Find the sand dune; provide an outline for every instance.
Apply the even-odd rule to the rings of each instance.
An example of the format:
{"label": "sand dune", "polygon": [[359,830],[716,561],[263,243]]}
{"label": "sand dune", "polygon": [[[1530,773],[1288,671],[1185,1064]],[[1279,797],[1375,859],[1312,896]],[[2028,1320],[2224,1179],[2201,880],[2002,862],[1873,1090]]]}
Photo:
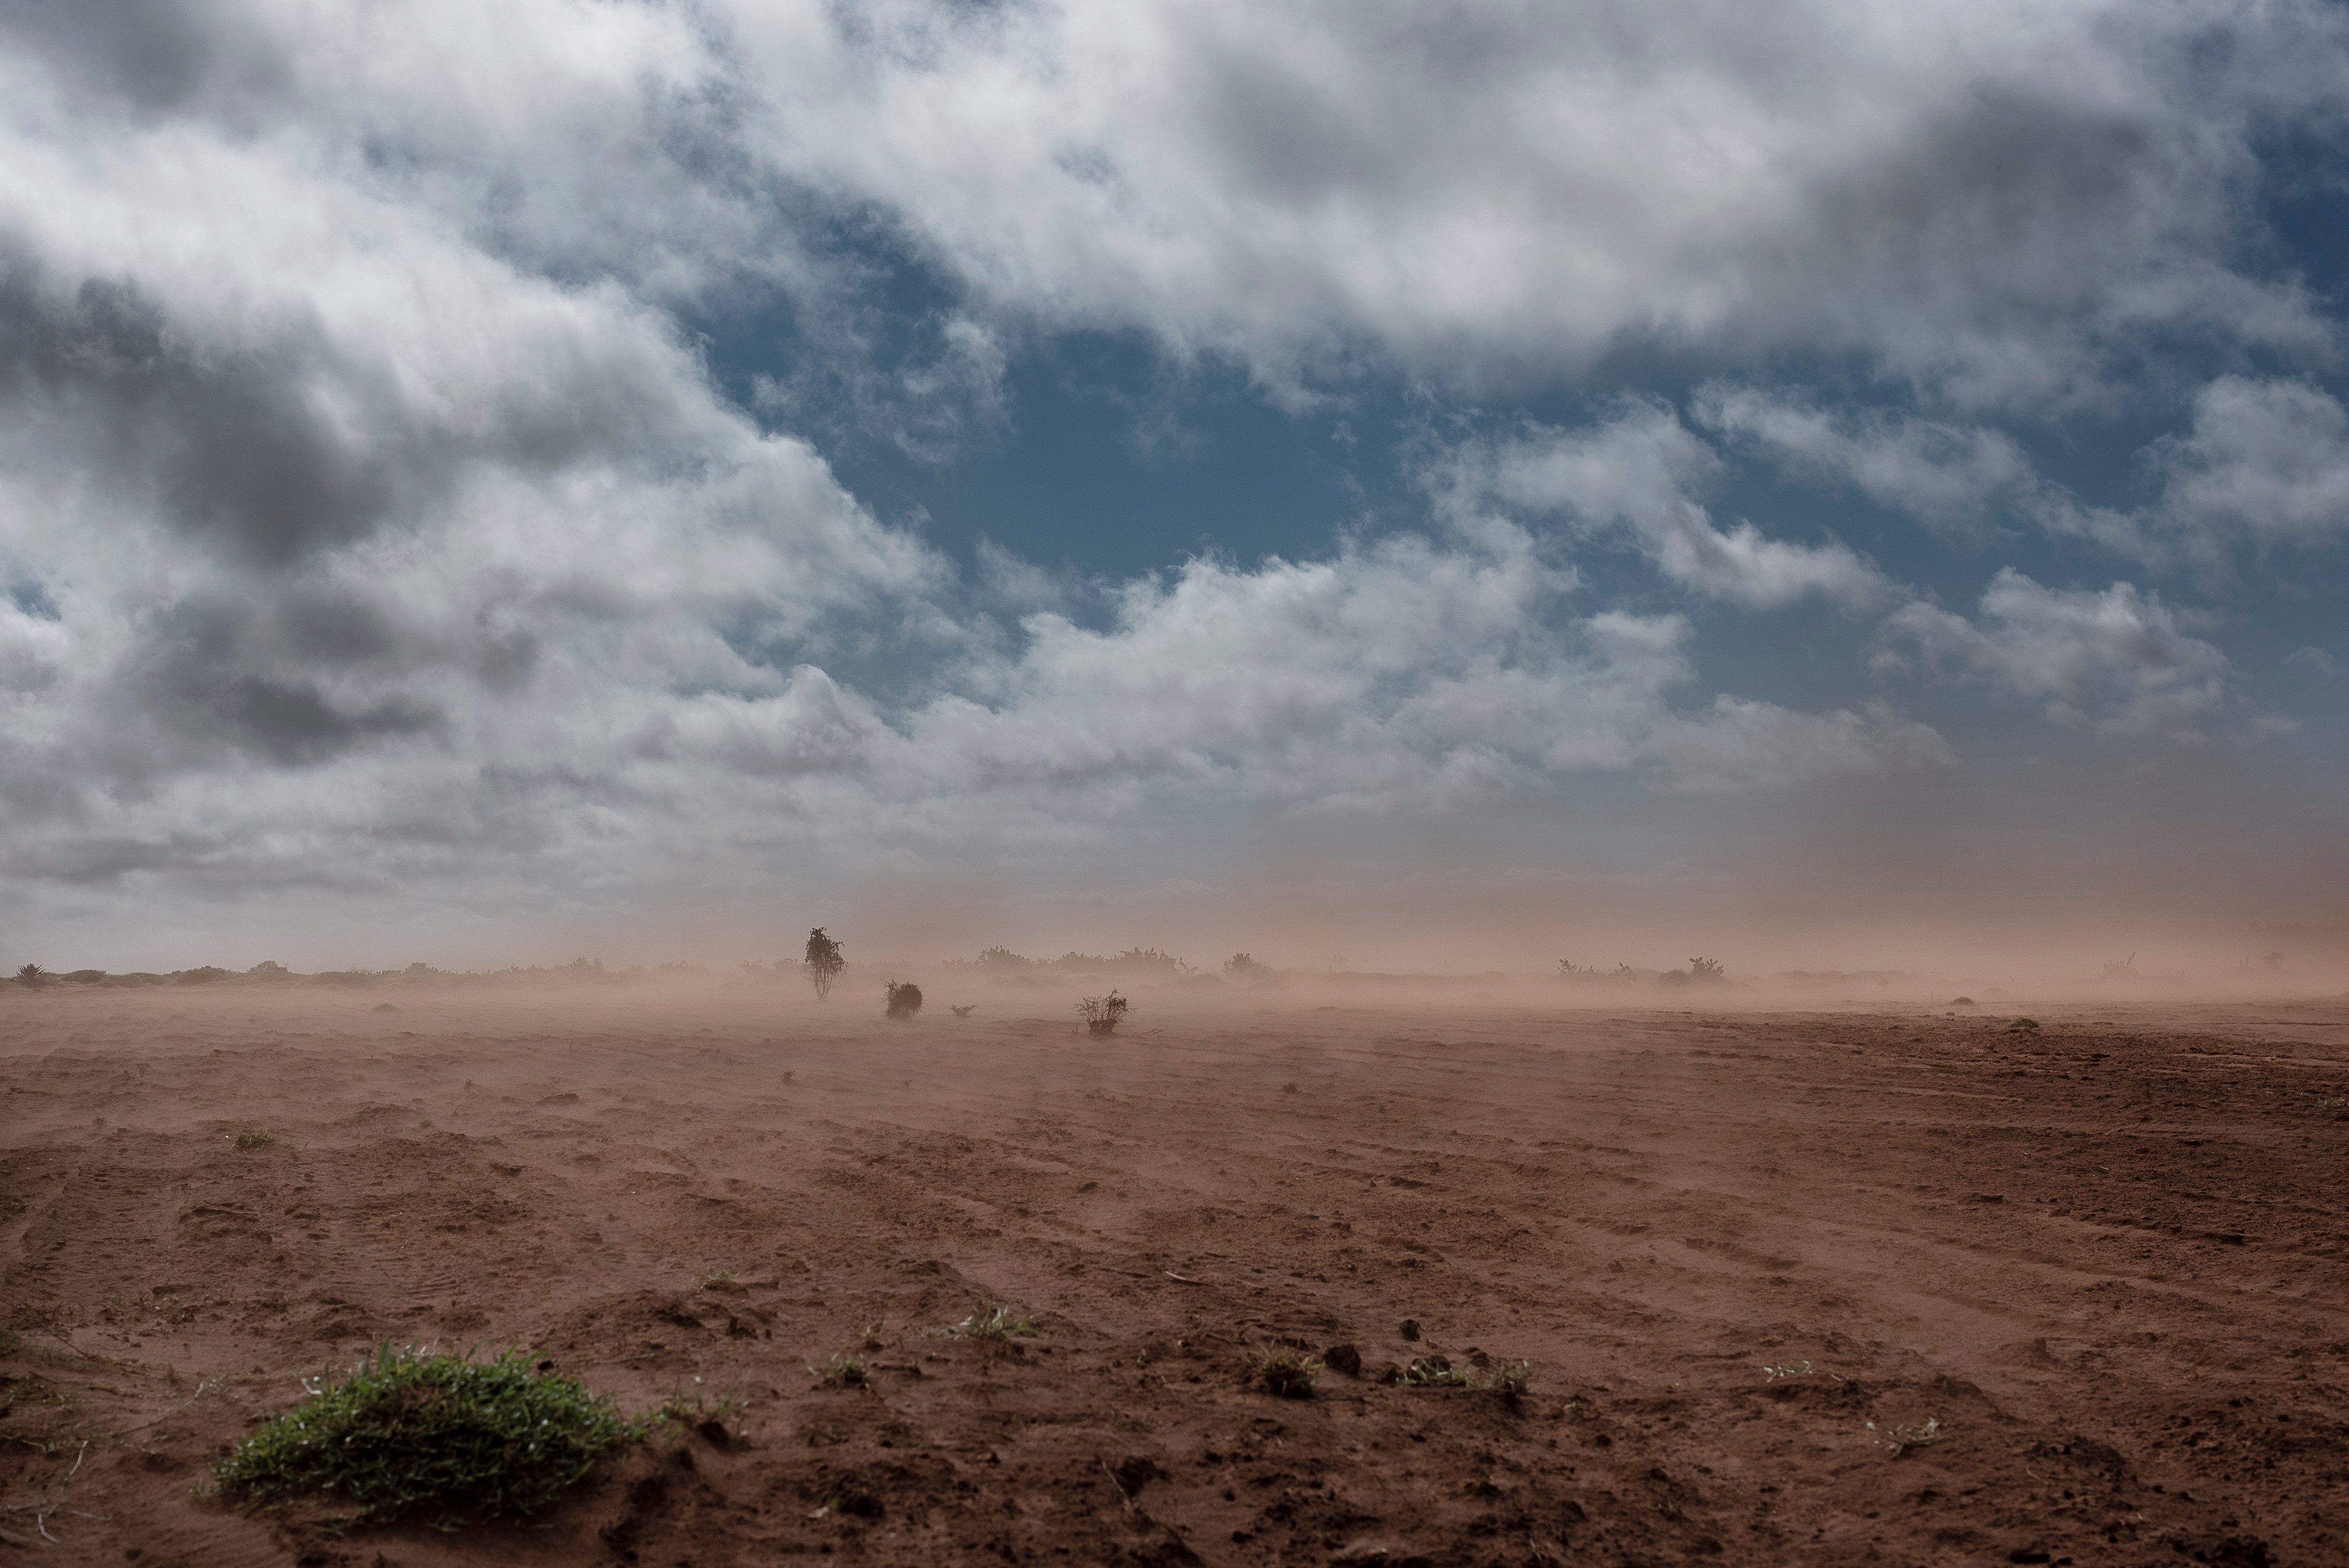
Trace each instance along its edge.
{"label": "sand dune", "polygon": [[[1210,1008],[1155,998],[1113,1043],[1084,1040],[1059,996],[986,997],[978,1014],[885,1023],[864,998],[618,990],[378,994],[290,987],[30,992],[0,999],[0,1293],[7,1311],[0,1550],[25,1562],[764,1564],[811,1552],[875,1562],[1960,1563],[2349,1561],[2349,1234],[2339,1176],[2349,1144],[2349,1004],[2044,1008],[2037,1035],[1934,1011],[1702,1013],[1403,1004]],[[248,1516],[198,1495],[211,1459],[316,1373],[383,1340],[526,1346],[634,1407],[698,1394],[722,1421],[619,1462],[541,1529],[333,1534],[329,1509]],[[1239,1369],[1249,1346],[1279,1340],[1360,1351],[1304,1402],[1249,1391]],[[1426,1355],[1532,1363],[1529,1397],[1390,1386],[1380,1372]],[[997,1303],[1033,1318],[1038,1334],[991,1348],[931,1332]],[[871,1334],[872,1390],[822,1389],[806,1368]],[[1941,1440],[1896,1454],[1883,1434],[1931,1422]]]}

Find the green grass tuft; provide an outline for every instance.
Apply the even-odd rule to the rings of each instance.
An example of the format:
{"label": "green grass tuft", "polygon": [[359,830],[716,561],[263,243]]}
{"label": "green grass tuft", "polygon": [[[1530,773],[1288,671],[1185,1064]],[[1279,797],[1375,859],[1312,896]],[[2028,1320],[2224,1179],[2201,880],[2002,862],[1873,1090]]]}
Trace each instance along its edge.
{"label": "green grass tuft", "polygon": [[266,1505],[313,1493],[329,1493],[358,1505],[357,1523],[419,1518],[445,1529],[472,1520],[526,1518],[587,1477],[605,1455],[647,1436],[658,1417],[631,1422],[607,1397],[595,1396],[575,1379],[535,1372],[528,1354],[512,1349],[489,1362],[386,1344],[337,1383],[321,1376],[303,1403],[274,1417],[217,1462],[213,1471],[224,1499]]}
{"label": "green grass tuft", "polygon": [[1324,1363],[1292,1346],[1268,1345],[1260,1346],[1248,1359],[1249,1383],[1280,1397],[1310,1398],[1324,1369]]}
{"label": "green grass tuft", "polygon": [[242,1151],[251,1151],[273,1146],[279,1141],[274,1135],[265,1131],[247,1130],[233,1135],[233,1142],[235,1147]]}
{"label": "green grass tuft", "polygon": [[810,1365],[809,1370],[823,1386],[840,1388],[863,1388],[871,1384],[871,1371],[868,1364],[855,1355],[836,1352],[822,1366]]}
{"label": "green grass tuft", "polygon": [[1014,1318],[1009,1307],[999,1305],[988,1311],[976,1311],[958,1323],[941,1332],[945,1337],[986,1341],[1003,1341],[1014,1336],[1034,1336],[1038,1332],[1030,1320],[1024,1317]]}
{"label": "green grass tuft", "polygon": [[1432,1355],[1414,1359],[1404,1368],[1400,1380],[1404,1386],[1419,1387],[1466,1387],[1472,1386],[1470,1374],[1466,1368],[1454,1368],[1446,1356]]}
{"label": "green grass tuft", "polygon": [[1499,1393],[1513,1405],[1528,1391],[1532,1376],[1529,1362],[1492,1362],[1480,1366],[1455,1366],[1444,1355],[1432,1355],[1415,1359],[1403,1370],[1399,1380],[1405,1386],[1421,1387],[1479,1389]]}

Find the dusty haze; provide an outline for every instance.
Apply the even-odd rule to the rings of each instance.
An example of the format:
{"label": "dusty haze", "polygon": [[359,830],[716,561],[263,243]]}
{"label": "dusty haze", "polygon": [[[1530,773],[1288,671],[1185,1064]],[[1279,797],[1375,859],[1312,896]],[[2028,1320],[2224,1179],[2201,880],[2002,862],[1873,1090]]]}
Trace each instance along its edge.
{"label": "dusty haze", "polygon": [[[0,989],[0,1545],[64,1562],[384,1563],[764,1563],[807,1552],[893,1564],[970,1560],[1466,1564],[1712,1559],[1760,1564],[2335,1561],[2349,1543],[2323,1501],[2349,1480],[2349,1321],[2337,1170],[2349,1147],[2349,1002],[2032,1001],[2035,1030],[1991,1007],[1760,999],[1733,986],[1632,999],[1479,979],[1143,984],[1112,1040],[1079,1033],[1066,974],[1004,985],[929,970],[918,1019],[885,1023],[874,973],[849,974],[830,1002],[761,977],[333,977]],[[332,1502],[247,1516],[202,1495],[210,1459],[315,1374],[383,1341],[522,1346],[635,1408],[699,1398],[709,1417],[617,1461],[533,1530],[337,1532]],[[1457,1366],[1527,1364],[1526,1396],[1396,1385],[1394,1369],[1434,1355]],[[1246,1385],[1247,1355],[1285,1342],[1330,1364],[1312,1399],[1280,1400]],[[999,1348],[938,1338],[939,1329],[999,1303],[1037,1330]],[[843,1350],[870,1357],[871,1390],[824,1389],[807,1369]]]}

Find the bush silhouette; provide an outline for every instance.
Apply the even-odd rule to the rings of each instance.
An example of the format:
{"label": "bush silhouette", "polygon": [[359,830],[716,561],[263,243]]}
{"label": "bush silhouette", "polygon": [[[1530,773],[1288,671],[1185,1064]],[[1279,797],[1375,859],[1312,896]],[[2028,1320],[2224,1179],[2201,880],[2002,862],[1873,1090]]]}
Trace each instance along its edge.
{"label": "bush silhouette", "polygon": [[892,1019],[910,1019],[917,1014],[923,1004],[923,994],[918,986],[912,982],[899,982],[892,981],[886,982],[885,1015]]}
{"label": "bush silhouette", "polygon": [[1113,1033],[1118,1023],[1129,1009],[1128,1000],[1113,991],[1103,996],[1085,998],[1077,1004],[1077,1010],[1084,1019],[1089,1034],[1096,1038],[1104,1038]]}
{"label": "bush silhouette", "polygon": [[827,998],[833,983],[846,966],[840,943],[828,937],[823,928],[812,929],[805,949],[804,968],[820,1000]]}

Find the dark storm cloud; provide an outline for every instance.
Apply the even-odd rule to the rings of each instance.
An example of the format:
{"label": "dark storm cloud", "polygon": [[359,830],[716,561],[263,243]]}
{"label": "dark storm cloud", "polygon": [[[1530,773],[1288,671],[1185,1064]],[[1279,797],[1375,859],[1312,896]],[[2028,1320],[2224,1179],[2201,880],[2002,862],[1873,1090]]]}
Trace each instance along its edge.
{"label": "dark storm cloud", "polygon": [[159,307],[129,281],[86,279],[63,298],[35,285],[29,265],[0,263],[0,412],[118,483],[138,477],[163,514],[191,533],[258,562],[285,563],[310,550],[363,535],[381,520],[398,497],[401,453],[361,448],[325,424],[305,395],[318,345],[205,351],[174,330]]}
{"label": "dark storm cloud", "polygon": [[[0,42],[63,64],[103,91],[119,94],[144,110],[162,110],[179,107],[198,93],[227,61],[239,59],[232,41],[242,41],[239,19],[230,8],[191,0],[80,0],[57,5],[45,0],[0,0]],[[252,55],[241,59],[248,88],[276,76]]]}

